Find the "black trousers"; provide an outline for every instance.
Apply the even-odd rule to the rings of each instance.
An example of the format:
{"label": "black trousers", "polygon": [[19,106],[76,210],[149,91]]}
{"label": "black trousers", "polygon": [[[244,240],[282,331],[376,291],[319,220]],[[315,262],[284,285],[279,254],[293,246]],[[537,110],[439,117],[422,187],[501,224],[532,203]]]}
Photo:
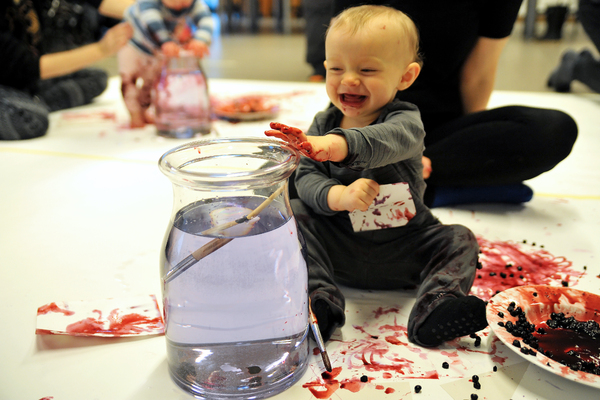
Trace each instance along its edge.
{"label": "black trousers", "polygon": [[446,122],[441,122],[433,116],[422,115],[426,130],[424,155],[431,159],[433,172],[427,182],[430,189],[436,186],[482,186],[520,183],[550,170],[569,155],[577,136],[577,125],[571,117],[562,111],[518,106],[508,106],[483,111],[458,117]]}
{"label": "black trousers", "polygon": [[461,225],[443,225],[426,209],[412,220],[419,224],[388,229],[354,233],[346,213],[339,213],[334,216],[317,215],[298,198],[291,203],[301,233],[306,243],[306,255],[308,270],[308,290],[313,304],[322,301],[327,303],[330,315],[327,326],[320,326],[324,337],[330,337],[336,327],[345,324],[345,299],[337,284],[363,289],[389,290],[394,289],[417,288],[416,302],[409,316],[408,329],[409,340],[419,344],[416,335],[417,330],[434,309],[448,297],[455,298],[467,296],[475,277],[479,248],[475,237],[469,229]]}

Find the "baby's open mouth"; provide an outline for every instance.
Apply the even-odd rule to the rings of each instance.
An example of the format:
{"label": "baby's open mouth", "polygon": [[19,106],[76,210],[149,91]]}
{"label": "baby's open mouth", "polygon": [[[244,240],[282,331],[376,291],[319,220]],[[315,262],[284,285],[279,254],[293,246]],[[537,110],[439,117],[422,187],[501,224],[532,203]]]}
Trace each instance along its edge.
{"label": "baby's open mouth", "polygon": [[360,105],[366,100],[366,96],[362,95],[352,94],[341,94],[340,97],[341,102],[345,105],[355,107]]}

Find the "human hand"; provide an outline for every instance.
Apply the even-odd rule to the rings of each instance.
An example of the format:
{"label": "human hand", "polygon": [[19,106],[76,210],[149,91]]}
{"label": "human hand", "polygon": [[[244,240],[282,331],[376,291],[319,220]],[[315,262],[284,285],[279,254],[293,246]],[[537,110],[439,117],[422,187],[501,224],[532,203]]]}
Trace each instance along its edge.
{"label": "human hand", "polygon": [[191,29],[188,24],[184,22],[179,24],[174,28],[173,35],[179,43],[186,43],[192,39],[192,33]]}
{"label": "human hand", "polygon": [[339,185],[333,186],[329,191],[327,199],[329,207],[335,211],[346,211],[351,212],[357,210],[366,211],[373,202],[379,191],[379,184],[371,179],[361,178],[347,186]]}
{"label": "human hand", "polygon": [[104,56],[110,56],[114,54],[126,44],[131,38],[133,34],[133,30],[131,26],[126,22],[122,22],[110,28],[98,42],[101,51]]}
{"label": "human hand", "polygon": [[179,44],[178,46],[175,42],[169,41],[170,42],[166,42],[161,45],[161,52],[167,57],[178,57],[180,49]]}
{"label": "human hand", "polygon": [[423,171],[423,177],[424,179],[428,179],[430,176],[432,171],[431,160],[428,158],[424,156],[422,157]]}
{"label": "human hand", "polygon": [[191,51],[194,55],[195,56],[199,58],[203,58],[205,56],[209,55],[209,49],[208,45],[204,42],[196,39],[192,39],[187,43],[184,46],[185,49]]}
{"label": "human hand", "polygon": [[289,143],[302,154],[316,161],[322,162],[325,161],[342,161],[347,155],[348,150],[345,138],[339,135],[313,136],[307,136],[300,129],[275,122],[270,123],[271,130],[265,131],[265,135],[279,138]]}

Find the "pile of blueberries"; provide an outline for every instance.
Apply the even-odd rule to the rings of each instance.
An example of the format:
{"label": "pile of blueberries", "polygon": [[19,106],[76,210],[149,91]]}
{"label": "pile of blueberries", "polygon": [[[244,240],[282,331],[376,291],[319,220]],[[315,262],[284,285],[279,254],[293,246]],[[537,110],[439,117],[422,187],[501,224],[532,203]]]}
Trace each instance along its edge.
{"label": "pile of blueberries", "polygon": [[[520,340],[514,340],[513,345],[520,348],[521,353],[531,355],[536,355],[535,349],[551,359],[555,359],[554,355],[551,351],[543,349],[539,344],[539,340],[532,334],[536,331],[535,325],[527,321],[525,313],[521,307],[516,306],[515,302],[511,302],[507,308],[507,312],[512,316],[517,318],[516,322],[509,321],[503,322],[499,322],[498,325],[503,327],[514,336],[522,338],[523,343],[527,344],[531,348],[521,347]],[[594,340],[600,340],[600,326],[595,320],[583,321],[578,321],[572,316],[566,317],[564,313],[556,313],[552,312],[550,318],[545,322],[547,326],[552,329],[559,329],[570,330],[588,336]],[[556,360],[574,370],[600,375],[600,367],[592,362],[581,360],[571,364]],[[536,330],[539,335],[546,334],[544,328],[541,327]],[[578,356],[572,349],[567,354],[571,356]],[[503,318],[504,314],[499,311],[498,316]]]}

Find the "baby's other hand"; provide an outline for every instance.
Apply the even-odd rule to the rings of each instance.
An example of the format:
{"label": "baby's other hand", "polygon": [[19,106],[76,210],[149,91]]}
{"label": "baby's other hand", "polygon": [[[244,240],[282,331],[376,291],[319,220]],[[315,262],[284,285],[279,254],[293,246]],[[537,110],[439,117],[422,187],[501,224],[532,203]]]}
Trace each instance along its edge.
{"label": "baby's other hand", "polygon": [[432,167],[431,160],[428,158],[424,156],[422,157],[423,171],[423,177],[424,179],[428,179],[430,176],[432,171]]}
{"label": "baby's other hand", "polygon": [[177,57],[179,54],[180,48],[175,42],[169,41],[170,42],[163,43],[161,47],[161,50],[163,54],[167,57]]}
{"label": "baby's other hand", "polygon": [[371,179],[361,178],[344,188],[339,197],[338,208],[344,210],[351,212],[357,210],[366,211],[373,202],[379,191],[379,184]]}
{"label": "baby's other hand", "polygon": [[101,51],[105,56],[109,56],[114,54],[125,45],[131,38],[133,34],[133,29],[127,22],[123,22],[116,25],[109,29],[99,41],[98,43],[100,47]]}
{"label": "baby's other hand", "polygon": [[199,40],[193,39],[192,38],[184,47],[185,49],[191,51],[196,57],[201,58],[205,57],[205,56],[209,55],[209,49],[208,45],[204,42]]}

